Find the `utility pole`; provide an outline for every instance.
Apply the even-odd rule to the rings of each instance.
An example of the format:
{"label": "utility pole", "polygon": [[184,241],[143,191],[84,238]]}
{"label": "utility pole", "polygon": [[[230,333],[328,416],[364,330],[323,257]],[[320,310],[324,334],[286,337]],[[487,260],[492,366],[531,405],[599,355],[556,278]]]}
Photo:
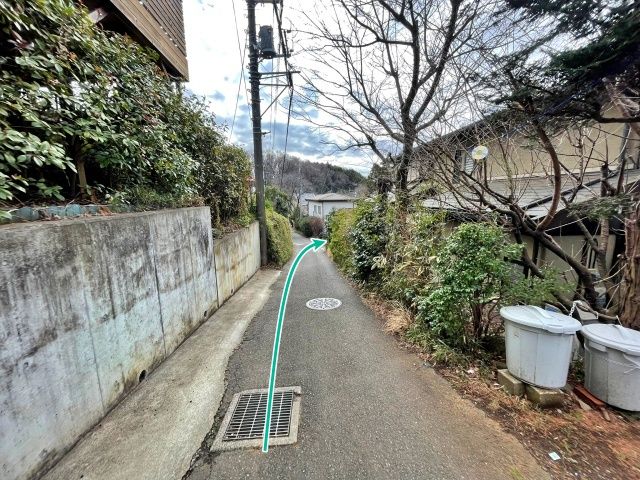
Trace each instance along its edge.
{"label": "utility pole", "polygon": [[265,266],[267,262],[266,216],[265,205],[264,176],[263,170],[262,137],[260,99],[260,74],[258,69],[259,61],[259,51],[257,43],[255,13],[255,9],[257,0],[247,0],[248,16],[249,54],[249,66],[251,93],[254,159],[256,194],[256,204],[259,226],[261,265]]}
{"label": "utility pole", "polygon": [[[279,77],[286,77],[287,83],[267,83],[262,85],[293,88],[292,74],[300,72],[290,70],[287,60],[291,54],[286,43],[286,33],[282,28],[282,0],[247,0],[248,16],[249,56],[249,68],[251,93],[253,138],[257,213],[260,227],[260,240],[261,262],[262,267],[267,264],[267,247],[264,181],[261,119],[263,114],[260,107],[260,95],[261,77],[267,78],[272,82]],[[260,44],[256,34],[256,24],[255,11],[257,3],[266,4],[272,4],[278,21],[278,31],[281,44],[281,53],[277,52],[274,47],[272,27],[264,25],[260,27]],[[262,75],[259,71],[259,62],[261,58],[272,59],[276,57],[285,57],[285,72],[267,72]],[[283,89],[271,102],[267,110],[275,103],[281,94]],[[277,6],[281,7],[279,12]]]}

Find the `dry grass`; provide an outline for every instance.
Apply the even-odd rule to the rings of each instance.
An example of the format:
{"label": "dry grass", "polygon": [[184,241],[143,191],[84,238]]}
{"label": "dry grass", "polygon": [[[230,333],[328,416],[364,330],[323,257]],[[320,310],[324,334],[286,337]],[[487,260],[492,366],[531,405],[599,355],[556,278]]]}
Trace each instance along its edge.
{"label": "dry grass", "polygon": [[407,310],[397,303],[383,300],[375,294],[367,293],[362,296],[364,301],[379,319],[383,320],[383,328],[386,333],[396,335],[401,335],[406,332],[409,327],[412,323],[412,319],[411,315]]}
{"label": "dry grass", "polygon": [[[507,395],[495,382],[495,378],[473,378],[460,371],[453,373],[448,369],[450,373],[445,375],[462,396],[471,401],[500,423],[504,429],[515,435],[551,474],[554,479],[640,479],[640,425],[636,422],[629,422],[613,410],[609,411],[610,421],[606,420],[599,411],[582,411],[572,395],[568,395],[562,408],[545,410],[537,408],[524,399]],[[561,456],[560,461],[552,461],[548,456],[553,450]]]}

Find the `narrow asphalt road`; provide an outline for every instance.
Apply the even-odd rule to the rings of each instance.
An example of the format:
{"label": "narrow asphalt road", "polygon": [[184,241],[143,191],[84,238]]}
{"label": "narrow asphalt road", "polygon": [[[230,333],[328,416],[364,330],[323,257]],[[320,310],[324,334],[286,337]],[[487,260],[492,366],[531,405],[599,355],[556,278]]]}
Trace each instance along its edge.
{"label": "narrow asphalt road", "polygon": [[[446,381],[420,362],[416,356],[399,348],[394,339],[383,332],[381,323],[361,301],[358,294],[341,275],[325,252],[307,253],[296,274],[289,300],[282,336],[277,386],[302,386],[301,417],[297,445],[272,447],[267,455],[255,448],[200,455],[187,476],[188,480],[221,479],[477,479],[544,479],[549,477],[515,438],[501,431],[499,426],[471,404],[458,396]],[[228,368],[228,387],[218,415],[223,416],[233,395],[243,390],[266,387],[279,302],[285,274],[274,286],[272,296],[247,329],[243,342],[231,358]],[[327,311],[312,311],[304,303],[314,297],[335,297],[342,301],[342,307]],[[297,235],[293,237],[298,249],[309,241]],[[211,434],[218,429],[219,419]]]}

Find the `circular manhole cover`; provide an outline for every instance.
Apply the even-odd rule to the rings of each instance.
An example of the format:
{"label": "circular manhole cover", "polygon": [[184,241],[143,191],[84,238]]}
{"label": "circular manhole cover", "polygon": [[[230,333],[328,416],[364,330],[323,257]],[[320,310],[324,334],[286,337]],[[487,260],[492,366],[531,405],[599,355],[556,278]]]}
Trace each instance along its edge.
{"label": "circular manhole cover", "polygon": [[334,298],[326,298],[315,298],[310,300],[306,302],[306,306],[311,309],[316,310],[327,310],[334,309],[340,306],[343,303],[339,300]]}

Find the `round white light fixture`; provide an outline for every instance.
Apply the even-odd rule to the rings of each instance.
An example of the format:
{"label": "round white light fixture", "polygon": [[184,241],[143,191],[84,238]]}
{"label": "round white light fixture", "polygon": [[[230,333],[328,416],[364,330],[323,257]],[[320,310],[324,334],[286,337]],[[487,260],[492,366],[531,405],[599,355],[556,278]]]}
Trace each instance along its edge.
{"label": "round white light fixture", "polygon": [[479,145],[474,148],[471,153],[472,158],[477,161],[484,160],[488,155],[489,151],[487,147],[483,145]]}

